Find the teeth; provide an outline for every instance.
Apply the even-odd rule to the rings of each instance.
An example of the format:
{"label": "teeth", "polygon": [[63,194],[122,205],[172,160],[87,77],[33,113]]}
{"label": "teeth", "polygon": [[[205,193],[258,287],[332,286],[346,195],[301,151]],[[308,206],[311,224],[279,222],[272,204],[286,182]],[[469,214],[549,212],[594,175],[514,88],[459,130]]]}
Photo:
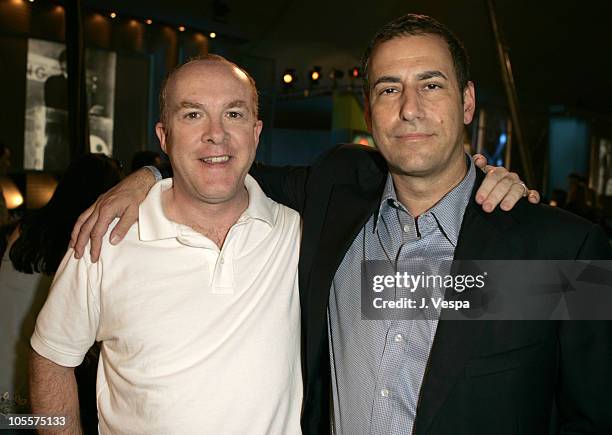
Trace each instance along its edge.
{"label": "teeth", "polygon": [[224,163],[228,161],[229,161],[230,157],[226,155],[224,156],[220,156],[212,157],[201,159],[203,161],[207,163],[213,163],[211,164],[218,163]]}

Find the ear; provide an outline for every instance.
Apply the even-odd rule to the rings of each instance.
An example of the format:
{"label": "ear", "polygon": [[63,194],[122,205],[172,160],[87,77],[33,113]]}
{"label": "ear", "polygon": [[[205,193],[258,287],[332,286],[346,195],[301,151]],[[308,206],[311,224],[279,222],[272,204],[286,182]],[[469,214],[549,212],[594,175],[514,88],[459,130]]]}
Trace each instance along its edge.
{"label": "ear", "polygon": [[372,133],[372,121],[371,114],[370,101],[368,96],[364,96],[364,116],[367,129],[370,134]]}
{"label": "ear", "polygon": [[463,92],[463,106],[464,120],[464,124],[467,125],[471,123],[474,115],[476,102],[475,95],[475,90],[474,83],[469,80]]}
{"label": "ear", "polygon": [[254,127],[254,138],[255,148],[257,148],[259,141],[260,135],[263,127],[263,123],[261,120],[257,120]]}
{"label": "ear", "polygon": [[167,147],[167,132],[165,127],[163,123],[162,122],[158,122],[155,126],[155,131],[160,143],[161,149],[162,149],[164,153],[168,154]]}

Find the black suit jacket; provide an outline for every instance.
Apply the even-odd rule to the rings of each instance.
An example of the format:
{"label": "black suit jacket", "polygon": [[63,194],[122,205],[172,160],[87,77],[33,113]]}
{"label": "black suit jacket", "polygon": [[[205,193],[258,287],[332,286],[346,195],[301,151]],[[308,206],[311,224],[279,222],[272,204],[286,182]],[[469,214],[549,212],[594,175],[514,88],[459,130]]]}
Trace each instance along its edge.
{"label": "black suit jacket", "polygon": [[[440,320],[422,387],[414,430],[414,434],[545,434],[549,432],[570,433],[612,433],[612,331],[610,322],[496,321],[448,321]],[[264,190],[274,199],[299,211],[303,219],[299,280],[301,297],[303,344],[304,406],[302,426],[305,434],[328,434],[330,425],[330,377],[326,315],[331,282],[339,265],[352,242],[372,213],[376,212],[387,175],[387,166],[379,153],[372,149],[354,145],[343,145],[333,150],[308,168],[271,168],[255,165],[252,172]],[[542,205],[535,206],[521,200],[511,212],[496,211],[488,215],[476,204],[473,195],[464,216],[455,255],[455,259],[611,259],[609,242],[598,227],[570,214]],[[476,186],[483,180],[479,173]]]}

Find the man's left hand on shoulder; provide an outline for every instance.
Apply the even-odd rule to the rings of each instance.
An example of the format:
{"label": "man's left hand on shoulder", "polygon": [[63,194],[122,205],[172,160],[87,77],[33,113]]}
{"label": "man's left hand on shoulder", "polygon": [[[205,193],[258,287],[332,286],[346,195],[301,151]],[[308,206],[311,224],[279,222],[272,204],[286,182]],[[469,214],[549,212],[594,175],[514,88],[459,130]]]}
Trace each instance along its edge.
{"label": "man's left hand on shoulder", "polygon": [[515,172],[511,172],[501,166],[497,167],[488,165],[487,158],[480,154],[475,154],[473,158],[475,165],[486,173],[485,179],[483,181],[476,194],[476,202],[481,205],[484,211],[491,212],[499,205],[502,210],[507,211],[511,210],[518,201],[524,197],[526,197],[530,203],[536,204],[540,202],[540,195],[538,191],[529,189],[526,185]]}

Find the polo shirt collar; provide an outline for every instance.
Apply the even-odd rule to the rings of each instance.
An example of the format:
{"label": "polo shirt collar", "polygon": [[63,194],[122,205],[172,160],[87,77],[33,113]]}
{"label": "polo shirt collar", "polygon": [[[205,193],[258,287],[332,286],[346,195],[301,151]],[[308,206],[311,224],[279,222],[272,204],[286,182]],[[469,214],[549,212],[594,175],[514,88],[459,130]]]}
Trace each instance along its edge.
{"label": "polo shirt collar", "polygon": [[247,174],[245,180],[245,184],[249,197],[249,204],[246,210],[238,220],[240,222],[250,219],[255,219],[260,220],[266,223],[271,227],[273,227],[275,222],[275,203],[267,197],[257,182],[251,175]]}
{"label": "polo shirt collar", "polygon": [[[175,238],[178,236],[178,228],[180,225],[167,218],[164,212],[162,198],[164,192],[172,187],[173,179],[168,178],[160,181],[153,185],[144,201],[139,205],[139,218],[138,223],[139,237],[141,241],[151,241]],[[272,228],[275,222],[275,203],[268,198],[252,176],[247,174],[245,181],[245,186],[247,190],[249,198],[249,204],[247,208],[239,218],[237,223],[245,222],[251,219],[256,219],[264,222]]]}

